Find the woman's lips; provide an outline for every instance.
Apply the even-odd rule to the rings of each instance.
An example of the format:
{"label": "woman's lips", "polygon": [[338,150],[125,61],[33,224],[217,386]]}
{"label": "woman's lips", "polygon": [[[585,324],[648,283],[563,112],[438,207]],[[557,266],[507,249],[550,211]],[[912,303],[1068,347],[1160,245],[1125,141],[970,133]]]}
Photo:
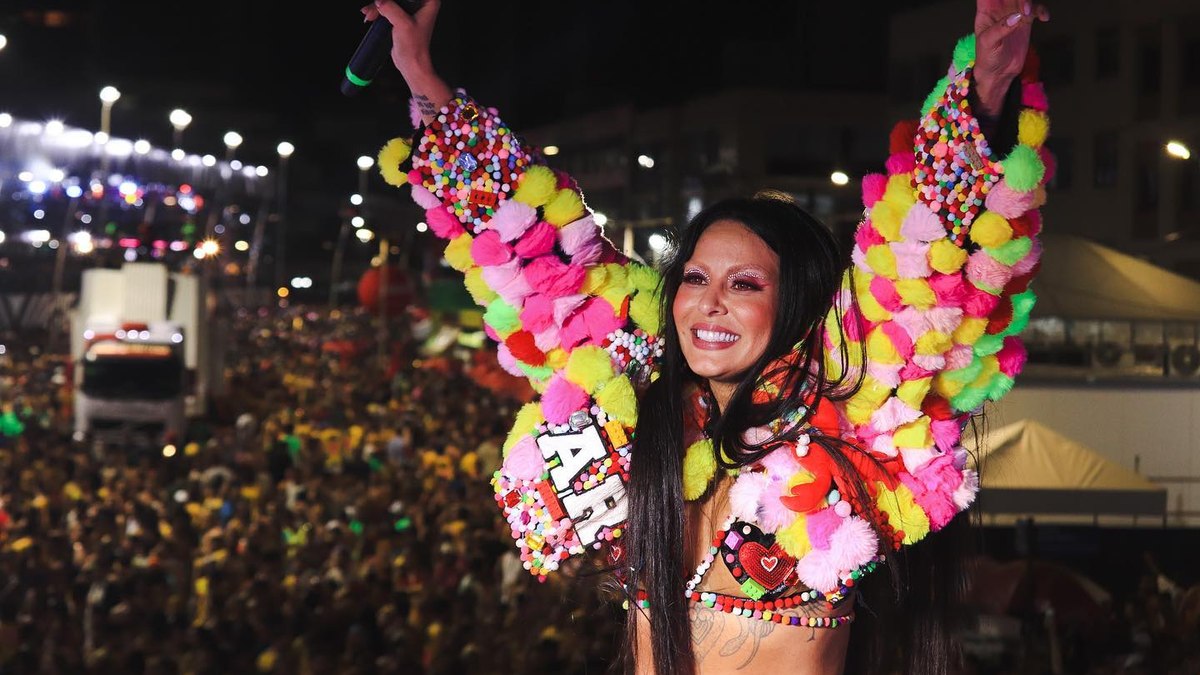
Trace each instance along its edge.
{"label": "woman's lips", "polygon": [[728,348],[735,344],[740,339],[740,335],[716,326],[706,325],[692,327],[691,332],[694,346],[700,349],[711,350],[719,350]]}

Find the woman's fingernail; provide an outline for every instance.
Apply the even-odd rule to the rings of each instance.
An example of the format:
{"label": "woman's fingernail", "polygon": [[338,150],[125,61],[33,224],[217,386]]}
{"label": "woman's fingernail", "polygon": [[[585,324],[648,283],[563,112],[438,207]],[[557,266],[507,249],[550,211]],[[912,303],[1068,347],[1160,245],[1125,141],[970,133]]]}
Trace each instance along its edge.
{"label": "woman's fingernail", "polygon": [[1013,26],[1021,20],[1023,15],[1018,13],[1009,17],[1006,22],[1008,26]]}
{"label": "woman's fingernail", "polygon": [[1026,2],[1024,5],[1024,14],[1027,16],[1031,14],[1032,8],[1030,3]]}

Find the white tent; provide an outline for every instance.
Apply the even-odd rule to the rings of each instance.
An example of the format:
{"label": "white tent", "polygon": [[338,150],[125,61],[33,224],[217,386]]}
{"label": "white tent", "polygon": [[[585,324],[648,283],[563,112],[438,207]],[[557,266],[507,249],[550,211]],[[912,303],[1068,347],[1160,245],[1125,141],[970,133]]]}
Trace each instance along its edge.
{"label": "white tent", "polygon": [[1042,239],[1044,251],[1040,270],[1031,287],[1038,297],[1033,316],[1071,319],[1114,320],[1165,320],[1200,321],[1200,283],[1137,258],[1080,237],[1058,234],[1043,234]]}
{"label": "white tent", "polygon": [[976,453],[981,487],[977,507],[984,515],[1087,515],[1097,518],[1102,515],[1151,516],[1165,518],[1167,499],[1166,489],[1153,483],[1136,473],[1104,458],[1084,445],[1032,420],[1023,420],[989,432],[983,450]]}

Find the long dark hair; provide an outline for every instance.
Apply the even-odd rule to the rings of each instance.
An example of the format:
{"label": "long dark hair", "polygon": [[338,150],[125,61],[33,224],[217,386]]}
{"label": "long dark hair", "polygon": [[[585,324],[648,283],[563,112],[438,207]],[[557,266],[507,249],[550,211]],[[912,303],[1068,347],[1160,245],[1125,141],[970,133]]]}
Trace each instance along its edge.
{"label": "long dark hair", "polygon": [[[626,549],[630,564],[629,589],[644,588],[650,602],[648,614],[655,672],[661,675],[689,674],[695,671],[686,600],[682,593],[685,576],[685,505],[682,488],[684,392],[690,383],[699,383],[682,356],[672,308],[683,277],[683,269],[705,230],[722,219],[739,222],[769,246],[780,258],[779,298],[771,336],[763,354],[743,375],[724,409],[712,419],[708,429],[718,462],[724,469],[748,465],[768,454],[772,442],[799,434],[802,423],[787,429],[777,439],[756,445],[746,444],[741,437],[743,430],[767,423],[806,405],[808,418],[822,399],[842,400],[853,393],[861,379],[863,356],[849,353],[846,340],[837,339],[840,363],[855,365],[830,378],[826,368],[825,317],[833,312],[836,320],[832,322],[840,334],[844,307],[835,301],[846,263],[830,230],[784,195],[763,192],[753,198],[728,199],[709,206],[688,223],[662,270],[662,337],[664,349],[659,378],[639,400],[639,422],[628,485],[630,538]],[[754,404],[751,395],[762,378],[783,379],[779,395],[766,404]],[[632,602],[627,622],[627,667],[632,666],[637,644],[637,606]],[[850,469],[836,439],[825,439],[836,462]],[[795,351],[797,358],[784,366],[773,366],[773,362]]]}

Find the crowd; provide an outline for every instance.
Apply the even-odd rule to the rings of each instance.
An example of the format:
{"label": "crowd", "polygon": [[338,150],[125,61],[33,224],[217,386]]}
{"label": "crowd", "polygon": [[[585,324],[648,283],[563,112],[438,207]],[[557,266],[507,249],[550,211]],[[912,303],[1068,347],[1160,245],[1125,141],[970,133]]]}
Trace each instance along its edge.
{"label": "crowd", "polygon": [[[295,308],[231,314],[225,391],[173,446],[81,443],[70,438],[71,369],[67,355],[41,349],[46,339],[25,335],[0,355],[0,673],[126,673],[203,675],[221,673],[369,674],[404,673],[603,673],[615,652],[624,610],[597,591],[601,577],[578,570],[540,583],[524,571],[488,484],[522,390],[480,385],[495,376],[478,365],[492,358],[485,350],[452,347],[440,356],[421,351],[408,319],[393,324],[393,350],[379,354],[372,319],[359,311],[317,312]],[[973,657],[972,673],[1186,673],[1196,666],[1200,633],[1200,591],[1173,587],[1152,574],[1130,601],[1116,607],[1100,631],[1083,635],[1027,615],[1020,640],[998,659]]]}

